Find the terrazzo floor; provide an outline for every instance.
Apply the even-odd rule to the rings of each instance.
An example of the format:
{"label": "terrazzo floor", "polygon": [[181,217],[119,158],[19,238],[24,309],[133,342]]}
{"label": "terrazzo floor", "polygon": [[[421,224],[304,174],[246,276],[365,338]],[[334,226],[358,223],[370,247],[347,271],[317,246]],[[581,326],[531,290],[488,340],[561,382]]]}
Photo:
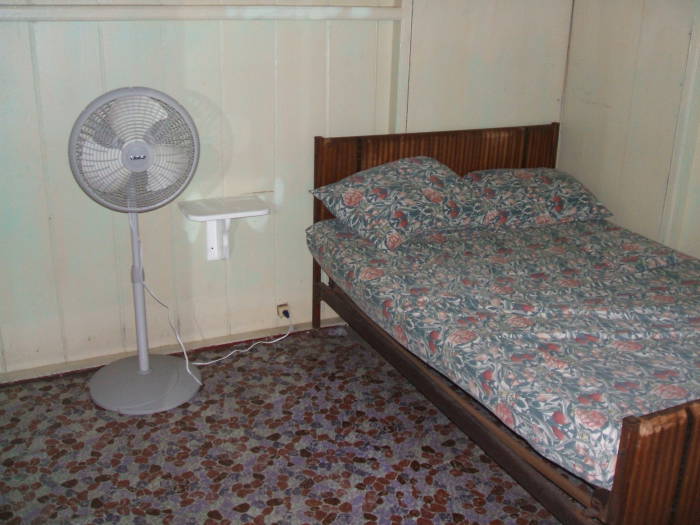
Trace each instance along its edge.
{"label": "terrazzo floor", "polygon": [[[43,523],[302,524],[548,524],[559,523],[386,363],[351,333],[339,328],[293,334],[281,343],[257,348],[218,365],[201,368],[204,386],[192,401],[168,412],[132,418],[96,408],[88,397],[87,372],[0,387],[0,521],[11,523]],[[225,349],[198,353],[198,360],[222,356]]]}

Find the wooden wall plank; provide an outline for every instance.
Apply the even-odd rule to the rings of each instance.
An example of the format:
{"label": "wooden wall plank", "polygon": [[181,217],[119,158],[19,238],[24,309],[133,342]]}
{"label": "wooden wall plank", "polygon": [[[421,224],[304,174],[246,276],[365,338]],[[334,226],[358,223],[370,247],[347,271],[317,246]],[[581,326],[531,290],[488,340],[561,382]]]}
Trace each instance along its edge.
{"label": "wooden wall plank", "polygon": [[329,125],[328,132],[329,136],[364,134],[375,130],[375,95],[377,70],[376,65],[377,55],[376,51],[377,35],[375,22],[362,21],[333,21],[327,23],[329,28],[329,54],[328,89]]}
{"label": "wooden wall plank", "polygon": [[628,0],[611,1],[576,2],[574,7],[569,61],[562,113],[559,166],[575,175],[601,199],[615,215],[613,220],[624,226],[658,240],[662,209],[670,170],[673,143],[687,55],[693,3],[688,0],[669,3],[659,0],[640,2]]}
{"label": "wooden wall plank", "polygon": [[29,24],[14,24],[0,25],[0,49],[13,51],[0,53],[0,116],[2,143],[0,154],[3,170],[0,180],[0,241],[3,255],[0,259],[0,329],[3,341],[3,367],[10,371],[63,361],[64,357],[62,330],[51,249],[50,228],[51,215],[48,206],[42,160],[42,147],[33,75]]}
{"label": "wooden wall plank", "polygon": [[100,66],[100,50],[97,26],[75,23],[37,23],[35,27],[38,73],[43,131],[46,137],[47,185],[54,228],[53,256],[56,266],[56,276],[64,323],[67,360],[76,360],[94,356],[99,352],[106,354],[123,351],[122,320],[118,296],[118,280],[128,278],[129,268],[117,269],[112,232],[113,212],[92,201],[76,184],[68,165],[67,148],[68,139],[73,123],[87,103],[102,93]]}
{"label": "wooden wall plank", "polygon": [[524,2],[516,0],[442,0],[438,8],[432,0],[415,0],[411,52],[408,125],[408,132],[453,129],[469,129],[559,121],[561,91],[565,74],[571,0],[540,0]]}
{"label": "wooden wall plank", "polygon": [[278,258],[274,273],[275,293],[278,302],[289,302],[296,322],[310,321],[311,258],[306,246],[304,230],[312,221],[312,198],[308,191],[313,187],[313,155],[313,142],[307,138],[324,132],[326,123],[326,25],[310,22],[293,22],[279,21],[277,31],[277,92],[276,96],[275,147],[276,156],[274,201],[275,205],[275,254],[287,254],[284,259]]}

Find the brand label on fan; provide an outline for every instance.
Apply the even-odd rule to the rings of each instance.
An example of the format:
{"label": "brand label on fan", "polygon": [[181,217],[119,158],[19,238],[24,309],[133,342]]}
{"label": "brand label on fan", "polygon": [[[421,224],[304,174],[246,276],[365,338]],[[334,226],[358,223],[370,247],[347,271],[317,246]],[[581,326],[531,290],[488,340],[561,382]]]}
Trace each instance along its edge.
{"label": "brand label on fan", "polygon": [[148,143],[142,140],[135,140],[126,144],[125,144],[122,150],[122,163],[130,172],[142,172],[147,170],[152,164],[154,159],[152,157],[152,148]]}

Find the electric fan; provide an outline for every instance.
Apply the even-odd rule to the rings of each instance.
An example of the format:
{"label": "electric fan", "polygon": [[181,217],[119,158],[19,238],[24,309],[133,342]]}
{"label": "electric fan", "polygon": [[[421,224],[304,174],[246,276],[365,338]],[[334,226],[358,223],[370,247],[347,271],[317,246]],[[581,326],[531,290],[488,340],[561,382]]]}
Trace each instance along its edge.
{"label": "electric fan", "polygon": [[149,414],[171,409],[191,399],[201,384],[199,371],[182,358],[160,355],[149,356],[144,289],[145,285],[138,220],[138,213],[154,210],[172,201],[186,188],[195,172],[199,157],[199,138],[194,122],[186,110],[171,97],[159,91],[143,87],[125,87],[103,94],[88,105],[75,122],[69,140],[69,163],[75,179],[84,192],[98,203],[112,210],[128,213],[131,232],[132,264],[131,271],[138,355],[119,360],[103,367],[92,376],[89,384],[91,397],[98,406],[125,414]]}

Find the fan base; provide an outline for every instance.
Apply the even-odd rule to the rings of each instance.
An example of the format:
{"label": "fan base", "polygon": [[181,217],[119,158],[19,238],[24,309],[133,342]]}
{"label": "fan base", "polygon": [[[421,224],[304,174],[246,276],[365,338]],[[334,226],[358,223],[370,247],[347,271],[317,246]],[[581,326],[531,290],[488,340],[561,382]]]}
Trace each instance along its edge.
{"label": "fan base", "polygon": [[[139,373],[139,362],[136,356],[119,360],[103,367],[92,376],[89,383],[90,394],[94,402],[102,408],[128,415],[146,415],[168,410],[187,402],[196,394],[200,386],[188,373],[183,359],[164,355],[149,355],[150,373],[144,374]],[[189,366],[192,372],[199,380],[200,374],[196,366]]]}

